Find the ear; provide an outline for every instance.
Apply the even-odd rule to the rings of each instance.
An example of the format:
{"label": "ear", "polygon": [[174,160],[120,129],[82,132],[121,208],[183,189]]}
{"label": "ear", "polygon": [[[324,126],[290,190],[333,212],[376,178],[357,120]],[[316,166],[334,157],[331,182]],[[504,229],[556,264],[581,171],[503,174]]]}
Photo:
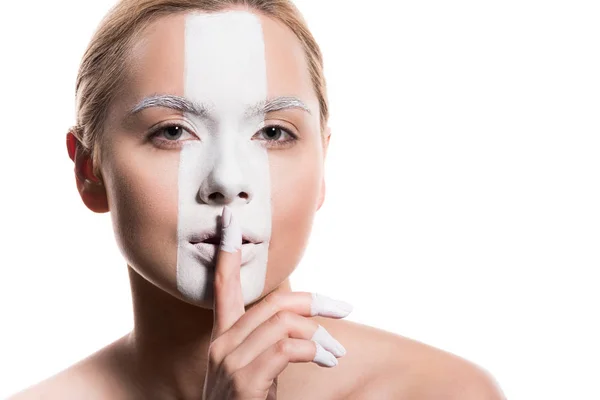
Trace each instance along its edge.
{"label": "ear", "polygon": [[[331,130],[329,126],[328,126],[324,132],[324,136],[323,161],[325,161],[329,144],[329,142],[331,134]],[[320,209],[323,204],[325,196],[326,190],[326,186],[325,182],[324,173],[323,174],[321,184],[320,193],[318,202],[317,211]]]}
{"label": "ear", "polygon": [[89,152],[85,152],[72,132],[73,131],[69,131],[66,138],[66,141],[69,158],[74,162],[75,166],[74,170],[76,179],[77,188],[84,203],[91,211],[98,213],[104,213],[109,211],[108,202],[105,188],[103,183],[99,178],[94,175],[92,161]]}

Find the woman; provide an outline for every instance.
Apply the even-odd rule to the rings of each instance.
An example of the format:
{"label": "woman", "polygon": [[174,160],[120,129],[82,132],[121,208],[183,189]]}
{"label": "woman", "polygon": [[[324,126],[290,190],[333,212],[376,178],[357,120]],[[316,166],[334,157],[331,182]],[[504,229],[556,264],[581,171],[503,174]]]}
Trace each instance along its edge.
{"label": "woman", "polygon": [[134,308],[134,331],[63,372],[19,394],[15,398],[182,399],[362,399],[413,398],[501,399],[500,393],[489,376],[477,366],[452,355],[391,333],[343,320],[352,307],[319,294],[292,292],[288,278],[302,257],[316,212],[322,205],[325,193],[323,166],[329,142],[327,99],[320,50],[295,7],[287,0],[123,0],[106,16],[84,55],[77,82],[77,124],[67,135],[68,154],[75,164],[76,183],[83,202],[92,212],[111,212],[115,236],[128,265]]}

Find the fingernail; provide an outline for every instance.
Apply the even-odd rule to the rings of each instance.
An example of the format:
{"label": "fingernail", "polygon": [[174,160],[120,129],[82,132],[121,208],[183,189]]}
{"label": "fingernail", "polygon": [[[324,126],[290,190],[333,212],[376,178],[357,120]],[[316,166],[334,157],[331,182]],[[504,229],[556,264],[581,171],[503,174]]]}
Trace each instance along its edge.
{"label": "fingernail", "polygon": [[320,315],[318,316],[337,317],[346,317],[353,310],[353,306],[347,302],[336,300],[324,295],[316,293],[312,293],[311,316]]}
{"label": "fingernail", "polygon": [[233,214],[232,210],[229,207],[225,206],[222,213],[223,225],[220,247],[222,250],[232,253],[234,253],[242,248],[242,235],[241,228],[237,219]]}
{"label": "fingernail", "polygon": [[341,357],[345,355],[346,351],[342,344],[333,337],[323,326],[319,325],[317,329],[313,335],[311,339],[312,340],[319,343],[323,347],[337,357]]}
{"label": "fingernail", "polygon": [[231,219],[232,214],[231,210],[228,206],[224,206],[222,212],[222,224],[223,228],[227,228],[229,226]]}
{"label": "fingernail", "polygon": [[330,353],[322,347],[319,343],[315,342],[316,347],[317,351],[313,359],[313,361],[319,364],[330,367],[337,366],[338,362],[334,355]]}

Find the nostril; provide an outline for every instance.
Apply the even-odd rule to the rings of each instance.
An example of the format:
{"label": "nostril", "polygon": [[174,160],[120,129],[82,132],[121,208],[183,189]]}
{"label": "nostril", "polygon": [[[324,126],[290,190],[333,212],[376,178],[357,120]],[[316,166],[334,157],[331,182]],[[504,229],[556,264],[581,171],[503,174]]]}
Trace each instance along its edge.
{"label": "nostril", "polygon": [[[214,191],[208,195],[205,201],[214,203],[219,204],[225,204],[226,201],[235,201],[236,198],[230,198],[226,196],[221,192],[217,191]],[[250,202],[251,197],[249,193],[244,191],[240,191],[237,195],[237,199],[242,199],[246,203]]]}
{"label": "nostril", "polygon": [[211,193],[208,197],[210,201],[211,200],[214,201],[218,199],[220,200],[224,199],[224,196],[219,192],[213,192],[215,193]]}

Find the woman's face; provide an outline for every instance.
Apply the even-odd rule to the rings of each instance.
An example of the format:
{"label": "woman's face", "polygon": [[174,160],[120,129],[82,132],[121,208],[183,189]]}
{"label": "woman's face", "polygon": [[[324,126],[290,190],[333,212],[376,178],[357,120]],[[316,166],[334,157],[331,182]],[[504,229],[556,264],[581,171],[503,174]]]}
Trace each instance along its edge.
{"label": "woman's face", "polygon": [[288,27],[272,19],[242,10],[231,10],[214,14],[200,13],[178,14],[160,18],[148,26],[132,47],[121,92],[110,108],[101,145],[102,161],[100,168],[105,186],[117,242],[129,265],[141,275],[162,289],[188,302],[210,309],[213,305],[212,284],[222,208],[228,204],[240,222],[244,237],[240,275],[245,304],[256,301],[274,289],[289,276],[299,261],[306,246],[315,213],[321,205],[324,193],[323,172],[324,151],[319,122],[319,107],[300,42]]}

